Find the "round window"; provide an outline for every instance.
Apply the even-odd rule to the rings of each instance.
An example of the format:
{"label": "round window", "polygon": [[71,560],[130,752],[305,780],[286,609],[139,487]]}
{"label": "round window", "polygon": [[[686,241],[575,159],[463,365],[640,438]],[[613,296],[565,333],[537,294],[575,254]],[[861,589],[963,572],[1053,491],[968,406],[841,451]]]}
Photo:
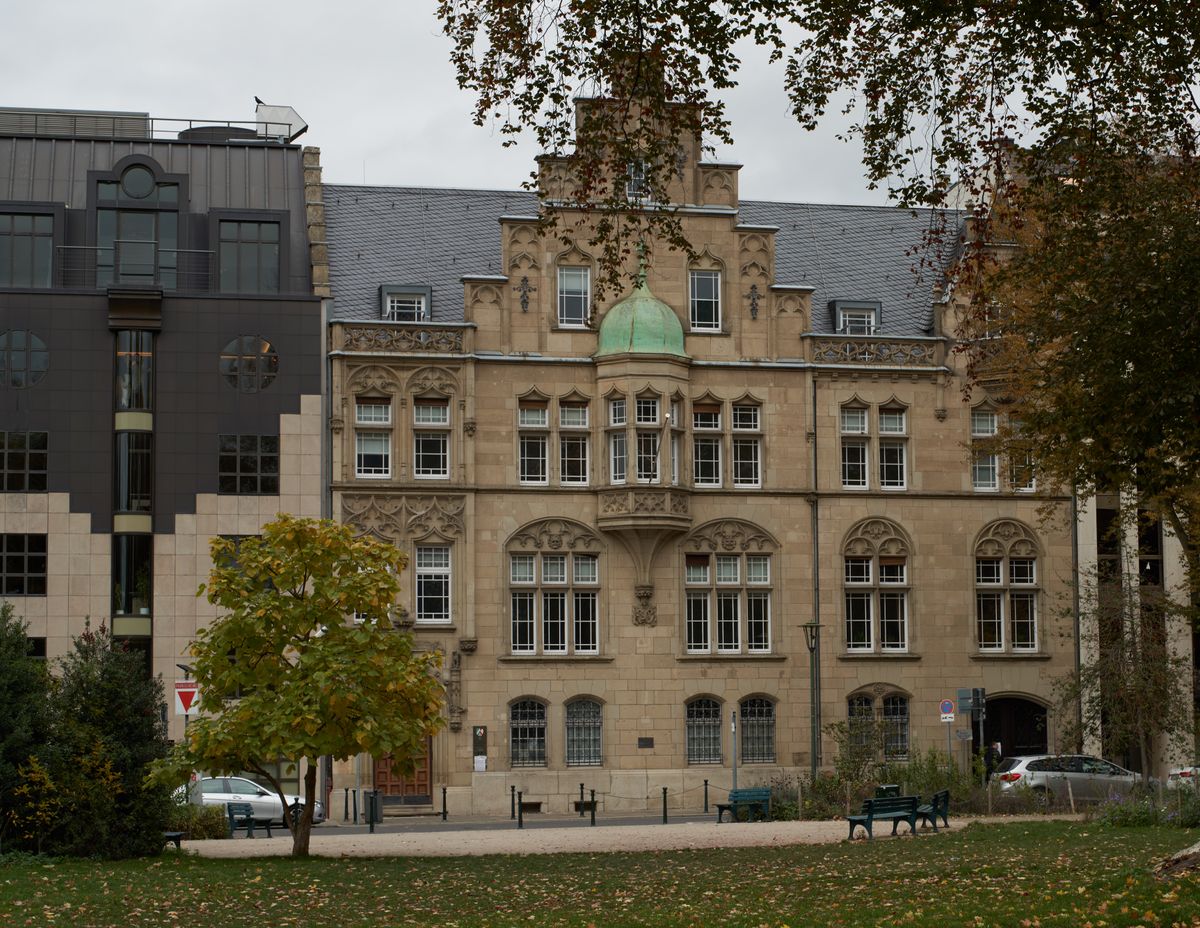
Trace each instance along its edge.
{"label": "round window", "polygon": [[0,384],[18,389],[32,386],[41,381],[48,369],[48,351],[43,341],[33,333],[23,330],[9,330],[0,335]]}
{"label": "round window", "polygon": [[143,199],[150,195],[155,189],[155,182],[153,174],[147,168],[140,166],[132,166],[122,173],[121,185],[124,192],[128,197],[136,199]]}
{"label": "round window", "polygon": [[229,342],[221,353],[219,363],[221,375],[230,386],[243,393],[255,393],[267,388],[274,380],[278,372],[279,362],[278,356],[270,341],[255,335],[241,335]]}

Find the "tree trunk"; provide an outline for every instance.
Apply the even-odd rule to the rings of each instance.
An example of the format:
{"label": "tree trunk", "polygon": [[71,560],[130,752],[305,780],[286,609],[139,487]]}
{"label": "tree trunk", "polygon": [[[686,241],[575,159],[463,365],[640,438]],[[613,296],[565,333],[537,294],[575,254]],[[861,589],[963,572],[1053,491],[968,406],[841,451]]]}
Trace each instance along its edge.
{"label": "tree trunk", "polygon": [[1156,875],[1160,878],[1175,877],[1194,870],[1200,867],[1200,840],[1193,845],[1178,852],[1160,862],[1154,869]]}
{"label": "tree trunk", "polygon": [[308,763],[304,778],[304,789],[305,803],[299,821],[292,825],[290,811],[284,816],[288,824],[292,829],[294,857],[309,857],[309,846],[315,808],[317,771],[316,758],[308,758]]}

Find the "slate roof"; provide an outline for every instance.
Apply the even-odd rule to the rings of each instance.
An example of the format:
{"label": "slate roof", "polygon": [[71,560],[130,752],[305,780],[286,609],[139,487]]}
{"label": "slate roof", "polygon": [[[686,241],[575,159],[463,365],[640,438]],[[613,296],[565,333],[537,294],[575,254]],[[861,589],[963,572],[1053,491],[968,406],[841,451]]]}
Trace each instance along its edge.
{"label": "slate roof", "polygon": [[[463,321],[463,276],[502,275],[499,218],[505,215],[537,215],[537,198],[529,192],[341,185],[324,186],[334,320],[379,319],[379,286],[385,284],[432,286],[433,322]],[[775,284],[813,287],[813,331],[831,332],[832,318],[826,307],[832,299],[877,300],[882,304],[880,326],[882,335],[930,335],[932,322],[931,289],[934,279],[929,269],[916,276],[924,233],[936,219],[928,210],[916,214],[899,208],[742,201],[738,219],[741,224],[777,226]]]}

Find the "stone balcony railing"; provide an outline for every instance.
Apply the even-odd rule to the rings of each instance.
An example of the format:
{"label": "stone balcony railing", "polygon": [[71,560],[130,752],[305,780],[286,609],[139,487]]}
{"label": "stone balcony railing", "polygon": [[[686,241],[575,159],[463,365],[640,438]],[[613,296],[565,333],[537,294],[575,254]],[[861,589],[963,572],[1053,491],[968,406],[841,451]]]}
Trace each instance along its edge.
{"label": "stone balcony railing", "polygon": [[911,367],[934,367],[940,365],[940,342],[935,340],[912,340],[888,338],[873,336],[828,336],[815,338],[812,343],[812,363],[845,364],[866,364]]}
{"label": "stone balcony railing", "polygon": [[626,529],[666,529],[676,531],[684,531],[691,527],[690,492],[678,487],[648,486],[629,486],[603,490],[599,494],[597,525],[603,530]]}
{"label": "stone balcony railing", "polygon": [[342,344],[343,350],[388,353],[463,353],[465,349],[465,334],[467,329],[463,327],[431,326],[416,324],[400,325],[345,325]]}

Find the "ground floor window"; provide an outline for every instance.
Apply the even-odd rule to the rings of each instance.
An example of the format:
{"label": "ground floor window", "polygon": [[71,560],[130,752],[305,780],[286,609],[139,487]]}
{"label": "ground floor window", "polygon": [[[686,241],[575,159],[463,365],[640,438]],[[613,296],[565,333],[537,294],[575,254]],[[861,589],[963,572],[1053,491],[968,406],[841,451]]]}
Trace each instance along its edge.
{"label": "ground floor window", "polygon": [[689,764],[698,764],[721,763],[721,714],[720,705],[716,700],[709,698],[698,698],[686,704],[686,740],[687,760]]}
{"label": "ground floor window", "polygon": [[601,726],[602,709],[599,702],[589,699],[578,699],[566,705],[566,765],[571,766],[599,766],[602,762]]}
{"label": "ground floor window", "polygon": [[741,760],[746,763],[775,763],[776,758],[775,745],[775,706],[770,700],[760,697],[744,699],[740,705],[740,738]]}
{"label": "ground floor window", "polygon": [[510,759],[512,767],[546,766],[546,706],[537,700],[521,700],[511,705],[510,713]]}

